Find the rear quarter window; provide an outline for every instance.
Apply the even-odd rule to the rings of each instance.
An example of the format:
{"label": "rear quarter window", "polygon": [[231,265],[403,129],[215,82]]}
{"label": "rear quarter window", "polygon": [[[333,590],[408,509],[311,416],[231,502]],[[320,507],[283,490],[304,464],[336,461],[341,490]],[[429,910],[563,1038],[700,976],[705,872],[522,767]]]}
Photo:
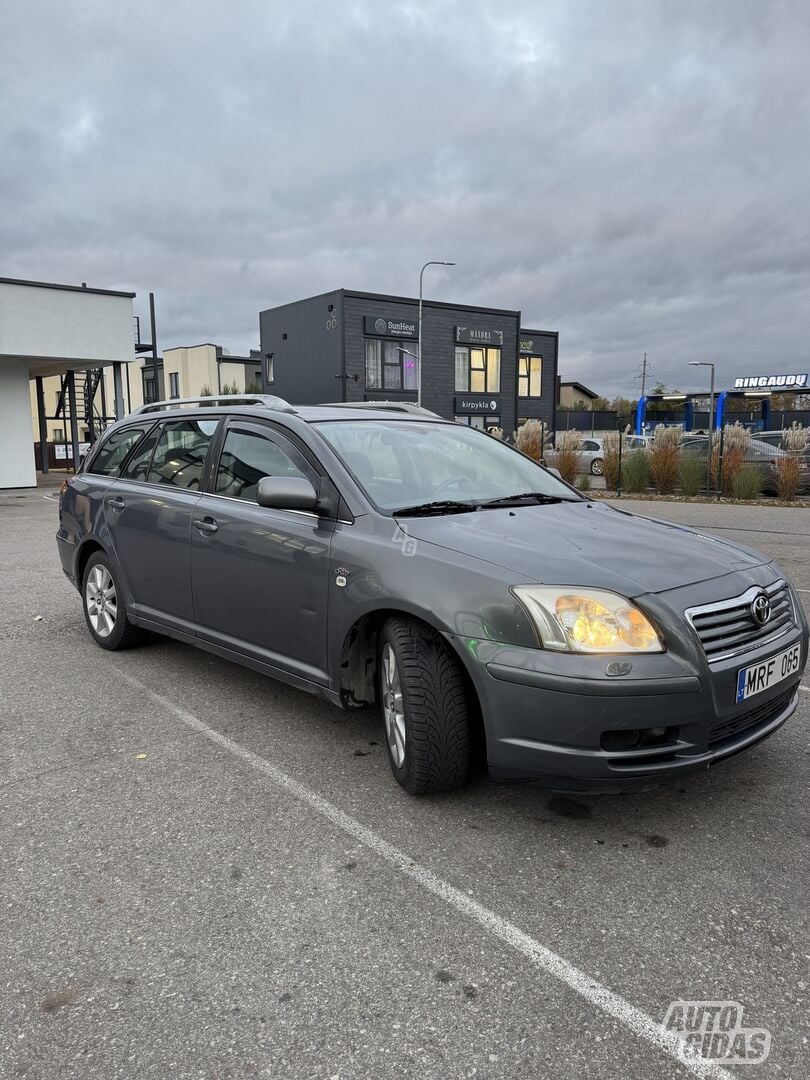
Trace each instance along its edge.
{"label": "rear quarter window", "polygon": [[85,471],[91,474],[111,476],[115,477],[119,476],[122,463],[130,451],[141,439],[150,425],[136,426],[114,431],[104,442],[96,454],[94,454]]}

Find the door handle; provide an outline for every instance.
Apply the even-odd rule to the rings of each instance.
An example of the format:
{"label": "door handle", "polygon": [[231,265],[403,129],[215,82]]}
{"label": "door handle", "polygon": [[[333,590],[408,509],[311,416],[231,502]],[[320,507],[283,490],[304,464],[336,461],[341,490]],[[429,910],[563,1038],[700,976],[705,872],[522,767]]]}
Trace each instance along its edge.
{"label": "door handle", "polygon": [[215,533],[218,529],[217,523],[211,518],[206,518],[204,519],[193,519],[192,522],[193,526],[199,530],[202,534],[206,535]]}
{"label": "door handle", "polygon": [[112,509],[118,511],[122,510],[125,507],[126,503],[124,499],[120,497],[112,497],[108,499],[108,506]]}

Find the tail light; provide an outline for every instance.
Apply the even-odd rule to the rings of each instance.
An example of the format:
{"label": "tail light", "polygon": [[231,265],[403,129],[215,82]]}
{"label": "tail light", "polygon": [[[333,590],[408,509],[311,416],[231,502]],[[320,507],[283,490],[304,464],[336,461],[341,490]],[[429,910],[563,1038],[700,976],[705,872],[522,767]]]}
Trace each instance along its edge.
{"label": "tail light", "polygon": [[72,477],[68,476],[63,481],[59,489],[59,494],[60,498],[65,494],[68,489]]}

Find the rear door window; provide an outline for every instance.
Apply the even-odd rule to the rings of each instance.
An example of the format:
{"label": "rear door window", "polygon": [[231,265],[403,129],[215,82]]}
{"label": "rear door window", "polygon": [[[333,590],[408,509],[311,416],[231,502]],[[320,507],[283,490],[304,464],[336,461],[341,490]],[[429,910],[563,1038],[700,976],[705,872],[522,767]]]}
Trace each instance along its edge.
{"label": "rear door window", "polygon": [[123,462],[129,452],[139,441],[151,425],[123,428],[112,433],[93,457],[86,470],[90,474],[118,477]]}
{"label": "rear door window", "polygon": [[154,450],[160,434],[161,428],[157,425],[137,447],[127,462],[121,474],[122,479],[145,482]]}
{"label": "rear door window", "polygon": [[168,421],[163,425],[147,474],[147,482],[173,486],[193,490],[200,490],[203,471],[210,443],[217,429],[219,421],[215,419],[190,420]]}

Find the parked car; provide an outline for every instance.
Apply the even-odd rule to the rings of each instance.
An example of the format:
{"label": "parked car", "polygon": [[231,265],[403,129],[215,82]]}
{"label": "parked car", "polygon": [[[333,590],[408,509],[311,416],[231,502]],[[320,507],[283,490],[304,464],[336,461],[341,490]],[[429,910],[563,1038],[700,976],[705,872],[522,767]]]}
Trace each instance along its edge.
{"label": "parked car", "polygon": [[[604,471],[604,439],[587,437],[581,440],[578,452],[578,472],[601,476]],[[556,467],[557,461],[557,452],[555,448],[549,448],[545,454],[545,459],[548,466]]]}
{"label": "parked car", "polygon": [[586,436],[581,443],[579,466],[579,472],[588,472],[593,475],[600,476],[604,474],[604,439]]}
{"label": "parked car", "polygon": [[89,633],[105,651],[132,647],[147,630],[177,638],[353,709],[370,706],[381,710],[391,768],[400,785],[413,794],[448,791],[464,782],[478,746],[493,777],[535,780],[555,790],[620,790],[647,786],[715,764],[767,738],[794,713],[808,646],[808,623],[785,572],[766,556],[733,543],[590,501],[515,449],[474,429],[435,418],[385,410],[293,406],[271,397],[201,403],[189,409],[170,402],[146,406],[109,429],[61,491],[57,543],[64,572],[79,591]]}
{"label": "parked car", "polygon": [[[805,442],[805,445],[797,451],[788,451],[784,444],[785,431],[766,431],[756,432],[753,437],[758,441],[789,452],[798,453],[804,458],[810,457],[810,442]],[[807,432],[806,430],[803,437],[807,438]]]}
{"label": "parked car", "polygon": [[[746,452],[745,465],[758,471],[760,478],[760,489],[764,494],[778,495],[777,465],[779,461],[791,456],[790,452],[780,449],[758,439],[752,439]],[[691,435],[683,436],[680,444],[682,452],[707,459],[709,451],[709,436]],[[802,457],[800,473],[800,491],[807,491],[810,487],[810,463]]]}

